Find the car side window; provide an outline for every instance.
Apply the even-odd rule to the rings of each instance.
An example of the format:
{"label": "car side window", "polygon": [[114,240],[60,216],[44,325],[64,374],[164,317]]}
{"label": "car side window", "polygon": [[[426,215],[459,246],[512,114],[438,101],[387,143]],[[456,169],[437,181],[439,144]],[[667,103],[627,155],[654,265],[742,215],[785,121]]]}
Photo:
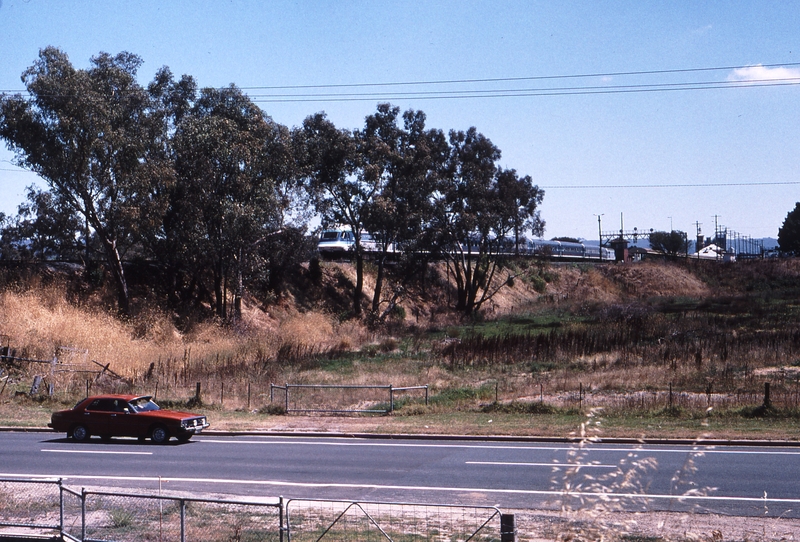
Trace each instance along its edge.
{"label": "car side window", "polygon": [[111,412],[115,410],[114,400],[110,399],[99,399],[92,402],[87,408],[87,410],[99,411],[106,412]]}

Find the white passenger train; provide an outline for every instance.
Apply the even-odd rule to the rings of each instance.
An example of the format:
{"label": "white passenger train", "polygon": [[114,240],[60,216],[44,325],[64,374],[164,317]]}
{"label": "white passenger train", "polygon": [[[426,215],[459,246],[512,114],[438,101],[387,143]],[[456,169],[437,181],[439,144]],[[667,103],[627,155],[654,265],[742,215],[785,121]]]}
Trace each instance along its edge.
{"label": "white passenger train", "polygon": [[[520,247],[519,254],[523,255],[543,257],[559,260],[599,260],[601,251],[598,245],[587,245],[581,242],[573,242],[552,240],[534,239],[526,241],[525,245]],[[334,259],[347,258],[352,254],[355,246],[355,240],[352,230],[346,227],[327,228],[321,233],[318,245],[318,251],[323,258]],[[364,232],[361,237],[361,245],[367,254],[380,252],[381,248],[379,241],[371,234]],[[516,254],[513,240],[504,243],[501,252],[509,254]],[[614,259],[614,250],[602,247],[602,260],[608,261]],[[390,245],[389,252],[400,252],[394,245]]]}
{"label": "white passenger train", "polygon": [[[537,239],[527,241],[527,252],[532,255],[547,257],[551,257],[557,259],[587,259],[600,260],[601,248],[596,245],[587,245],[581,242],[573,242]],[[604,247],[602,249],[602,260],[614,260],[615,256],[614,250]]]}
{"label": "white passenger train", "polygon": [[[355,236],[350,228],[343,227],[324,229],[318,242],[318,251],[323,258],[336,259],[345,258],[352,254],[355,248]],[[365,253],[376,253],[381,251],[382,247],[378,240],[370,233],[364,232],[361,235],[361,245]],[[389,252],[394,252],[395,248],[393,244],[389,244]]]}

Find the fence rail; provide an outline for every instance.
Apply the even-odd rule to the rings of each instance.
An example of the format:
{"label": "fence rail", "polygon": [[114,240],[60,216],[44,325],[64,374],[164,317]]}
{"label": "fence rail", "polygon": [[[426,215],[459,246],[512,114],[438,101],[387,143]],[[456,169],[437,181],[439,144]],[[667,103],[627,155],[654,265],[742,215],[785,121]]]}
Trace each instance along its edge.
{"label": "fence rail", "polygon": [[501,523],[502,512],[496,507],[482,506],[459,506],[443,504],[387,503],[364,501],[331,501],[300,499],[288,499],[286,503],[286,524],[290,542],[322,541],[327,540],[453,540],[483,542],[511,539],[498,537],[502,534]]}
{"label": "fence rail", "polygon": [[10,528],[17,529],[13,535],[48,536],[74,542],[136,542],[141,540],[222,542],[255,540],[271,542],[343,540],[439,540],[446,535],[448,540],[497,541],[510,542],[515,540],[514,515],[502,514],[497,507],[389,502],[334,501],[274,498],[259,500],[208,498],[66,487],[59,479],[0,478],[0,538]]}
{"label": "fence rail", "polygon": [[[284,408],[286,413],[337,413],[342,414],[349,413],[388,414],[395,410],[395,394],[419,390],[424,390],[425,405],[428,405],[429,395],[428,385],[397,387],[390,385],[334,385],[312,384],[286,384],[282,386],[270,383],[270,404],[275,400],[275,390],[284,390]],[[355,391],[354,395],[344,399],[340,398],[333,400],[329,397],[323,400],[314,396],[314,392],[325,392],[334,391],[340,392]],[[305,391],[311,391],[311,396],[291,397],[290,390]],[[382,397],[371,397],[367,392],[371,390],[384,390],[389,393]],[[307,404],[306,408],[295,407],[298,403]],[[366,402],[371,408],[366,408],[352,405],[364,405]],[[337,403],[344,406],[338,408],[330,406]]]}

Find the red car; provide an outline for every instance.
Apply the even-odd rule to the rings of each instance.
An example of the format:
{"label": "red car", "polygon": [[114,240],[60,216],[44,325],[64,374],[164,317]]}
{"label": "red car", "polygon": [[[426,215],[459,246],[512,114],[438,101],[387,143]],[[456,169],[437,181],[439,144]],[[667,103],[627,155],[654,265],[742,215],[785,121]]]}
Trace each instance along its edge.
{"label": "red car", "polygon": [[154,443],[167,443],[173,435],[181,442],[185,442],[209,426],[206,416],[162,409],[153,401],[151,396],[145,396],[109,394],[90,397],[82,400],[71,409],[54,412],[48,426],[59,432],[66,432],[67,436],[78,442],[85,441],[95,434],[105,440],[118,436],[135,437],[142,441],[149,437]]}

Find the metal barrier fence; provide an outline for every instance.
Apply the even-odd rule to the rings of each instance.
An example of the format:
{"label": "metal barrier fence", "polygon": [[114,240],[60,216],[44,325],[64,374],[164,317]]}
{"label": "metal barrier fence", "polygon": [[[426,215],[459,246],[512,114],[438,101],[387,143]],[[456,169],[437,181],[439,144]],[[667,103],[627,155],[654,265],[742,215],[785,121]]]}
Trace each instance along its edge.
{"label": "metal barrier fence", "polygon": [[0,526],[10,527],[25,532],[49,532],[58,531],[63,523],[60,513],[61,507],[61,480],[49,479],[34,480],[26,479],[0,479]]}
{"label": "metal barrier fence", "polygon": [[136,542],[144,538],[144,533],[150,538],[165,542],[174,541],[198,540],[220,542],[250,540],[281,541],[281,503],[277,500],[271,503],[133,494],[103,491],[82,491],[82,533],[75,540],[87,542],[109,541],[122,542]]}
{"label": "metal barrier fence", "polygon": [[332,541],[350,540],[367,541],[385,541],[400,540],[407,541],[450,540],[484,542],[501,540],[501,513],[497,507],[473,507],[449,505],[337,501],[327,501],[292,499],[286,501],[286,523],[289,542]]}
{"label": "metal barrier fence", "polygon": [[[283,386],[270,384],[270,404],[274,399],[274,390],[284,390],[284,407],[286,413],[358,413],[385,414],[393,412],[395,408],[395,394],[418,390],[424,390],[425,405],[429,404],[428,385],[404,387],[395,387],[391,385],[328,385],[306,384],[287,384]],[[368,392],[376,390],[385,390],[384,394],[375,395]],[[290,397],[290,390],[295,390],[302,393]],[[330,392],[334,392],[337,397],[332,397]],[[306,408],[299,408],[298,404],[302,405]],[[340,404],[338,408],[330,406]]]}
{"label": "metal barrier fence", "polygon": [[182,542],[200,540],[205,542],[256,541],[290,542],[360,540],[415,540],[516,541],[514,515],[502,515],[497,507],[402,503],[307,500],[278,498],[259,501],[217,499],[88,489],[75,489],[64,486],[60,479],[0,479],[0,534],[48,536],[74,542],[135,542],[143,540],[157,540],[161,542]]}
{"label": "metal barrier fence", "polygon": [[245,541],[281,541],[285,539],[282,499],[274,499],[264,502],[130,493],[68,488],[59,480],[0,479],[0,528],[12,529],[4,534],[49,536],[76,542],[137,542],[143,540],[157,540],[161,542],[199,540],[214,542]]}

